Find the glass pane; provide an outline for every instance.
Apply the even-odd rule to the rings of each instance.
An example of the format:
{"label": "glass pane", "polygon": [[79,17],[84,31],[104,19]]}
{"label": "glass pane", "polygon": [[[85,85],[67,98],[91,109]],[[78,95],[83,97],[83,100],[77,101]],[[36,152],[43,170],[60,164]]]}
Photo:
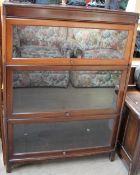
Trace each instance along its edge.
{"label": "glass pane", "polygon": [[113,119],[109,119],[105,120],[92,120],[82,121],[60,122],[49,123],[37,124],[20,124],[14,125],[14,153],[31,152],[43,151],[64,150],[82,148],[94,147],[103,146],[109,146],[111,141],[111,135],[112,131]]}
{"label": "glass pane", "polygon": [[120,83],[121,71],[18,71],[13,73],[13,112],[17,113],[30,112],[52,112],[50,111],[64,112],[72,110],[78,110],[106,108],[116,108],[117,97],[116,88]]}
{"label": "glass pane", "polygon": [[77,28],[59,27],[37,26],[13,26],[13,57],[20,58],[81,58],[96,59],[94,58],[103,59],[122,59],[124,56],[125,49],[128,35],[128,31],[118,30],[93,29],[87,28]]}

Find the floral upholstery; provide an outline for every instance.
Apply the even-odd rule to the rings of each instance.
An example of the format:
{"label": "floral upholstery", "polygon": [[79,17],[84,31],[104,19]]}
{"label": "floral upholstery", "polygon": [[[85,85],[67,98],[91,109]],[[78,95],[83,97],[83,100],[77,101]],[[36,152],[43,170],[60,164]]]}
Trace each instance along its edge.
{"label": "floral upholstery", "polygon": [[119,71],[72,71],[70,76],[71,82],[74,87],[116,87],[114,86],[119,85],[120,75],[121,77],[121,72]]}
{"label": "floral upholstery", "polygon": [[13,81],[13,87],[65,87],[65,89],[68,85],[69,81],[69,72],[67,71],[33,71],[35,72],[29,71],[17,71],[19,72],[14,72]]}
{"label": "floral upholstery", "polygon": [[83,28],[74,28],[58,27],[36,26],[14,26],[13,35],[13,57],[38,58],[38,57],[45,58],[72,58],[88,58],[93,59],[97,58],[100,59],[102,58],[111,59],[115,58],[122,59],[125,51],[126,42],[127,42],[128,31],[114,30],[93,29]]}
{"label": "floral upholstery", "polygon": [[[15,26],[13,32],[13,56],[16,57],[25,57],[29,58],[33,57],[37,58],[38,57],[62,57],[56,44],[54,40],[58,35],[61,38],[66,38],[65,33],[66,35],[65,28],[60,30],[60,28],[58,27],[48,27],[38,26],[40,27],[34,26]],[[53,43],[53,48],[52,46]]]}
{"label": "floral upholstery", "polygon": [[[78,58],[93,59],[97,58],[102,59],[113,59],[115,58],[122,59],[125,51],[125,46],[127,41],[128,31],[114,30],[110,30],[83,28],[75,28],[57,27],[35,26],[14,26],[13,35],[13,57],[30,58]],[[117,85],[119,82],[120,72],[116,71],[73,71],[69,73],[68,71],[31,71],[15,72],[14,77],[13,87],[44,87],[42,86],[50,87],[67,87],[70,81],[74,87],[111,87]]]}
{"label": "floral upholstery", "polygon": [[70,71],[72,72],[66,71],[33,71],[35,72],[29,71],[19,71],[21,72],[16,72],[14,73],[13,82],[13,87],[60,87],[67,88],[70,82],[73,87],[114,87],[119,84],[121,73],[120,71]]}

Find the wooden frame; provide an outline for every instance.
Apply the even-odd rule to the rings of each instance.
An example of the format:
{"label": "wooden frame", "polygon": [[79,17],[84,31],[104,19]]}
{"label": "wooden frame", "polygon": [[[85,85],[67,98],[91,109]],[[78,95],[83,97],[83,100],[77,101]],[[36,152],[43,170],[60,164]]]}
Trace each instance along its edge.
{"label": "wooden frame", "polygon": [[[12,65],[19,64],[31,64],[29,65],[35,64],[35,65],[39,64],[56,65],[105,65],[128,65],[130,58],[131,46],[134,27],[130,25],[122,25],[110,24],[110,25],[103,23],[104,24],[96,23],[89,23],[79,22],[63,21],[49,20],[45,20],[23,19],[7,19],[6,22],[6,35],[8,36],[6,42],[7,54],[6,56],[8,65],[9,64],[14,64]],[[117,58],[109,59],[102,58],[98,59],[97,58],[93,59],[86,59],[82,58],[82,59],[75,58],[70,59],[60,58],[53,58],[55,59],[49,58],[12,58],[12,52],[13,40],[12,36],[13,32],[13,27],[14,25],[33,26],[40,26],[59,27],[66,27],[75,28],[100,29],[119,30],[128,31],[128,37],[124,53],[124,58],[120,59]]]}
{"label": "wooden frame", "polygon": [[[8,2],[8,1],[4,3],[4,5],[6,9],[3,14],[7,17],[12,18],[16,18],[23,19],[21,18],[34,19],[44,19],[42,20],[50,19],[57,20],[55,19],[60,19],[68,21],[78,21],[95,22],[99,22],[99,23],[103,22],[111,24],[112,23],[120,24],[124,24],[126,25],[128,24],[133,25],[137,23],[138,21],[138,14],[133,13],[129,12],[126,13],[122,11],[116,11],[98,8],[94,8],[94,11],[92,7],[78,7],[66,5],[67,6],[59,5],[52,5],[28,4],[24,4],[16,3]],[[36,13],[36,9],[37,11],[39,13]]]}

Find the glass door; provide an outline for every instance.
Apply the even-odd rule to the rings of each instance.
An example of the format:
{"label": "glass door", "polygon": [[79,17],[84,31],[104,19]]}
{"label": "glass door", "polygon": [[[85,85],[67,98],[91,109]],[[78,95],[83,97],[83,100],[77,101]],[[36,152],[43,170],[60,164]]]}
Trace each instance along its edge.
{"label": "glass door", "polygon": [[62,21],[55,21],[47,20],[43,21],[39,20],[33,20],[27,19],[23,21],[15,19],[7,19],[7,44],[8,52],[7,58],[8,63],[13,64],[26,64],[24,63],[31,64],[46,63],[52,65],[52,64],[61,65],[71,64],[78,65],[102,65],[102,61],[104,65],[127,65],[129,60],[129,52],[131,44],[132,39],[131,38],[133,33],[131,30],[133,29],[128,25],[119,25],[119,28],[117,25],[111,24],[107,26],[106,24],[91,23]]}
{"label": "glass door", "polygon": [[79,149],[88,149],[102,147],[109,147],[111,144],[112,135],[114,123],[114,119],[99,119],[97,120],[90,120],[62,122],[50,122],[23,124],[14,124],[13,127],[13,151],[15,155],[19,153],[23,153],[42,152],[59,152]]}
{"label": "glass door", "polygon": [[88,67],[84,68],[76,67],[61,67],[53,68],[58,70],[52,70],[52,68],[38,67],[40,68],[34,67],[30,68],[25,66],[21,68],[15,67],[8,67],[7,70],[7,104],[7,110],[9,115],[16,114],[46,113],[47,114],[51,113],[52,114],[61,113],[61,115],[67,115],[71,116],[80,114],[84,116],[84,111],[85,112],[91,115],[96,112],[102,114],[109,113],[113,113],[118,111],[123,97],[121,93],[124,89],[125,85],[125,80],[127,71],[123,68],[122,70],[115,67],[113,68],[111,67],[106,70],[106,67],[98,67]]}

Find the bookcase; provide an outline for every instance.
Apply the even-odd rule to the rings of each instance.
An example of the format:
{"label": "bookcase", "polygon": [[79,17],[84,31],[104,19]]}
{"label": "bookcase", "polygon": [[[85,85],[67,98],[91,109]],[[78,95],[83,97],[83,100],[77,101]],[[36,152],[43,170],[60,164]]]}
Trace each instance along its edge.
{"label": "bookcase", "polygon": [[2,139],[4,155],[4,161],[6,166],[7,172],[11,172],[11,169],[17,165],[49,159],[88,156],[98,154],[106,154],[110,155],[110,160],[114,159],[120,122],[120,115],[124,101],[127,86],[129,77],[132,57],[134,48],[138,17],[136,13],[130,13],[100,9],[95,9],[88,7],[78,7],[59,5],[47,5],[27,4],[15,2],[15,3],[5,1],[3,5],[2,20],[3,41],[2,45],[3,57],[3,107],[2,130]]}

